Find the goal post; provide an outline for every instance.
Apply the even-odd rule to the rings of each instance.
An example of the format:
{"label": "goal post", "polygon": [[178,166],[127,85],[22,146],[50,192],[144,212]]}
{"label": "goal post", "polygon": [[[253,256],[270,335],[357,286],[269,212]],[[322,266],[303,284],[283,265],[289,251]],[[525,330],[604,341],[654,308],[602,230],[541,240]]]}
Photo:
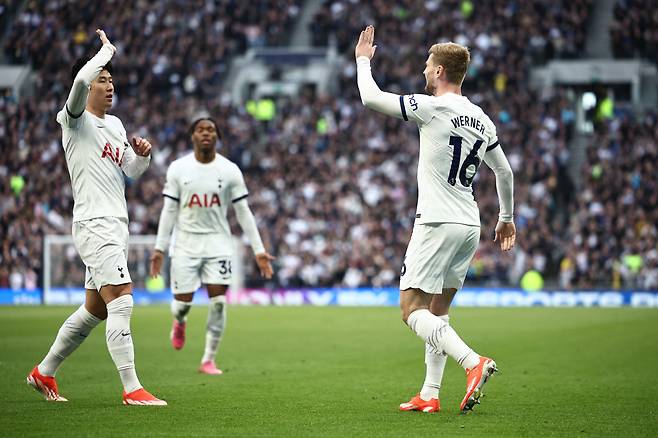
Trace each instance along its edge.
{"label": "goal post", "polygon": [[[85,267],[76,250],[71,235],[45,235],[43,242],[43,296],[45,304],[75,304],[83,302],[85,293],[84,285]],[[145,303],[153,303],[168,302],[171,298],[169,274],[170,258],[166,255],[160,278],[154,280],[150,278],[150,257],[156,241],[156,235],[129,235],[128,266],[133,285],[133,294],[136,302]],[[235,237],[234,245],[236,249],[235,261],[232,265],[233,277],[232,288],[242,289],[244,285],[244,244]]]}

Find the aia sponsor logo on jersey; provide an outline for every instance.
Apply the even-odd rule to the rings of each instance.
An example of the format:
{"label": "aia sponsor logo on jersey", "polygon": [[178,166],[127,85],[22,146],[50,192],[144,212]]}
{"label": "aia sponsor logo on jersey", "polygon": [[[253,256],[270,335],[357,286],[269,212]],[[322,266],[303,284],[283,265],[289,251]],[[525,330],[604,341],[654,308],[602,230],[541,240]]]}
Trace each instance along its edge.
{"label": "aia sponsor logo on jersey", "polygon": [[111,144],[108,141],[104,146],[103,152],[102,153],[101,158],[108,158],[115,163],[121,167],[123,157],[120,156],[120,150],[117,146],[113,152]]}
{"label": "aia sponsor logo on jersey", "polygon": [[195,206],[200,207],[207,207],[209,208],[215,206],[221,206],[220,202],[219,195],[215,193],[211,194],[212,195],[206,194],[199,195],[195,194],[192,195],[188,204],[188,208],[191,208]]}

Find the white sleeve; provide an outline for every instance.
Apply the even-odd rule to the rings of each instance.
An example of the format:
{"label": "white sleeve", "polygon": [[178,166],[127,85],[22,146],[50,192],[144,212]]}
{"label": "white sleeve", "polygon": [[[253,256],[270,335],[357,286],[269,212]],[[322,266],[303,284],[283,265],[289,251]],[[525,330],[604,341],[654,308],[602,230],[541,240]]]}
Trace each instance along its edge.
{"label": "white sleeve", "polygon": [[381,91],[372,76],[370,61],[366,56],[361,56],[356,60],[357,66],[357,83],[363,105],[369,108],[387,115],[403,118],[400,104],[402,96],[391,93]]}
{"label": "white sleeve", "polygon": [[497,134],[497,130],[495,125],[487,115],[488,124],[489,122],[490,135],[489,142],[488,142],[486,151],[488,151],[492,150],[498,146],[499,142]]}
{"label": "white sleeve", "polygon": [[175,169],[175,165],[176,164],[172,163],[167,170],[165,184],[164,183],[163,195],[175,201],[180,201],[180,191],[178,182],[176,176]]}
{"label": "white sleeve", "polygon": [[231,199],[233,203],[235,203],[243,199],[247,198],[248,194],[248,190],[242,173],[237,164],[234,168],[233,180],[232,178],[231,183]]}
{"label": "white sleeve", "polygon": [[423,94],[412,94],[410,95],[399,96],[399,105],[403,120],[407,121],[410,120],[415,121],[419,126],[430,122],[437,111],[439,101],[437,98]]}
{"label": "white sleeve", "polygon": [[74,79],[73,84],[65,105],[66,114],[64,122],[67,126],[71,126],[75,124],[75,120],[80,118],[85,109],[88,95],[91,83],[100,73],[105,65],[109,62],[116,51],[116,49],[113,45],[108,43],[103,45],[97,54],[82,67]]}
{"label": "white sleeve", "polygon": [[137,155],[126,139],[124,145],[124,152],[121,164],[121,168],[126,175],[131,178],[137,178],[143,174],[149,166],[151,158],[151,154],[145,157]]}
{"label": "white sleeve", "polygon": [[245,198],[233,203],[237,220],[241,228],[248,238],[255,255],[265,252],[265,249],[258,230],[254,216],[249,207],[247,199]]}
{"label": "white sleeve", "polygon": [[495,144],[489,146],[484,156],[484,161],[486,165],[492,169],[495,174],[496,182],[496,187],[499,200],[500,209],[499,214],[499,221],[504,222],[513,222],[513,173],[510,165],[502,149],[496,140]]}
{"label": "white sleeve", "polygon": [[164,203],[159,222],[158,227],[155,249],[165,253],[169,245],[172,232],[177,219],[179,203],[169,197],[165,196],[164,199]]}

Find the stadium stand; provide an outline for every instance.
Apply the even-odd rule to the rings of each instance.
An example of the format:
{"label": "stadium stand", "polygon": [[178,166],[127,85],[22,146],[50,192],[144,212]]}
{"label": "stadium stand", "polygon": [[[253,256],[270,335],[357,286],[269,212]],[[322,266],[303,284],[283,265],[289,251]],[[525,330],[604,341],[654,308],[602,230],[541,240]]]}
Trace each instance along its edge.
{"label": "stadium stand", "polygon": [[[591,0],[551,2],[471,1],[375,2],[367,9],[348,1],[325,2],[313,25],[314,45],[334,44],[345,57],[337,96],[321,96],[308,92],[295,99],[280,99],[272,123],[257,122],[221,87],[230,58],[250,47],[286,44],[286,33],[299,13],[301,1],[262,1],[258,9],[229,8],[226,1],[212,9],[202,0],[183,8],[181,2],[136,3],[130,14],[110,14],[102,3],[90,1],[72,11],[68,2],[32,3],[10,31],[4,46],[6,60],[31,63],[39,74],[35,94],[18,99],[6,92],[0,100],[1,174],[0,231],[3,236],[0,287],[39,286],[41,274],[41,237],[47,233],[69,234],[72,197],[55,117],[70,85],[69,69],[75,58],[96,48],[91,29],[75,24],[101,22],[120,49],[114,66],[118,97],[114,112],[123,119],[129,132],[150,137],[158,151],[147,174],[127,189],[132,234],[155,233],[161,205],[161,189],[167,164],[190,149],[186,129],[195,112],[204,108],[218,119],[223,137],[220,151],[242,167],[251,193],[250,202],[271,252],[277,256],[277,286],[394,286],[411,229],[416,201],[415,174],[418,141],[415,126],[364,112],[358,97],[352,51],[355,37],[365,21],[376,24],[378,47],[373,69],[380,87],[399,93],[421,92],[424,85],[421,73],[429,42],[449,39],[471,46],[473,60],[464,92],[496,119],[499,136],[515,172],[516,221],[520,234],[514,255],[500,255],[490,240],[498,212],[493,173],[481,170],[474,189],[482,210],[483,240],[469,273],[470,284],[517,285],[522,274],[532,267],[562,287],[656,287],[656,255],[655,172],[656,117],[610,121],[593,142],[607,147],[590,148],[584,169],[586,187],[577,193],[567,171],[575,118],[568,92],[557,88],[550,93],[528,91],[529,68],[553,58],[573,58],[582,53]],[[82,271],[66,275],[72,286],[82,282]],[[630,216],[615,199],[622,198],[635,208]],[[148,35],[158,31],[158,38],[140,37],[142,22]],[[614,167],[623,159],[630,173]],[[78,254],[69,252],[71,271]],[[248,284],[259,284],[255,276],[248,276]]]}
{"label": "stadium stand", "polygon": [[642,57],[655,63],[658,58],[658,9],[655,2],[651,0],[618,0],[614,8],[614,19],[610,27],[610,35],[613,52],[615,57],[622,58]]}
{"label": "stadium stand", "polygon": [[608,287],[647,290],[655,290],[658,286],[658,214],[655,207],[658,203],[656,175],[658,170],[656,165],[658,138],[658,125],[655,114],[649,114],[640,119],[618,118],[601,127],[594,138],[583,168],[586,179],[585,189],[580,191],[575,202],[570,207],[569,248],[561,263],[561,283],[565,288],[576,287],[581,288]]}

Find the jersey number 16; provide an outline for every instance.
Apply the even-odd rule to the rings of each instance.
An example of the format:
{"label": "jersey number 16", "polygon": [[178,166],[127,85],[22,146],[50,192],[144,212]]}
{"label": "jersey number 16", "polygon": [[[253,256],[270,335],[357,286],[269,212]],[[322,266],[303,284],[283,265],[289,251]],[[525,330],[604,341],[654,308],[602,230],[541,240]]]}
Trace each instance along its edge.
{"label": "jersey number 16", "polygon": [[472,183],[481,161],[477,154],[483,143],[483,140],[479,140],[474,144],[472,149],[460,167],[459,162],[461,155],[463,137],[455,136],[450,136],[450,140],[449,144],[453,147],[453,156],[450,171],[448,177],[448,183],[453,186],[456,184],[456,178],[459,173],[459,179],[462,185],[468,188]]}

